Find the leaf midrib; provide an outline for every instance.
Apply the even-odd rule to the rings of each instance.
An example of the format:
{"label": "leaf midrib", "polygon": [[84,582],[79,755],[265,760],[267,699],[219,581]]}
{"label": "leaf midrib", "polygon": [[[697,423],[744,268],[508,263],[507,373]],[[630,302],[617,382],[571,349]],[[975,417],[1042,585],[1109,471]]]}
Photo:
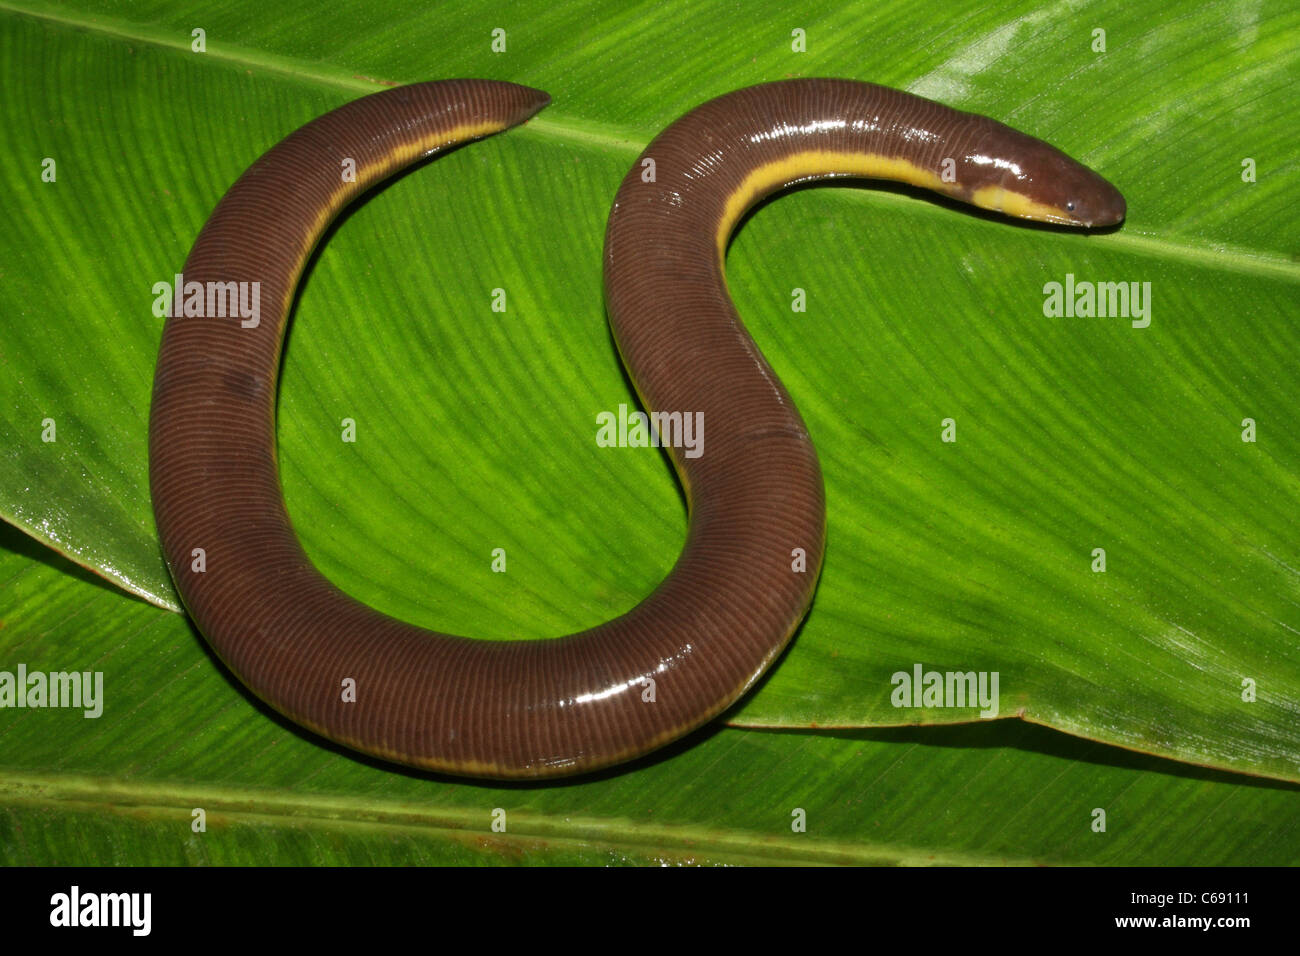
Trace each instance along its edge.
{"label": "leaf midrib", "polygon": [[449,840],[474,836],[507,845],[543,842],[552,850],[556,845],[679,859],[771,865],[847,864],[976,866],[981,865],[1036,865],[1031,861],[957,853],[941,853],[871,842],[847,842],[795,835],[774,836],[753,831],[717,829],[691,825],[648,825],[619,818],[592,818],[569,815],[562,819],[527,809],[507,809],[507,833],[491,832],[489,802],[500,802],[499,796],[485,800],[483,808],[440,807],[434,812],[375,797],[307,796],[245,788],[169,787],[165,782],[135,783],[107,777],[48,774],[29,775],[6,773],[0,781],[0,806],[49,808],[53,805],[100,814],[107,812],[165,819],[188,830],[194,808],[203,808],[209,825],[219,822],[340,831],[353,835],[383,833]]}

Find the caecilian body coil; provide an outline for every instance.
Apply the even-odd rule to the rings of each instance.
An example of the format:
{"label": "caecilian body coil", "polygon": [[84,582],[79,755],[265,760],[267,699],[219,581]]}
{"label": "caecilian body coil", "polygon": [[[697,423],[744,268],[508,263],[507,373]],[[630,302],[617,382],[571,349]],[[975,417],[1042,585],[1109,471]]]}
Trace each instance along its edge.
{"label": "caecilian body coil", "polygon": [[[725,286],[724,262],[727,239],[746,210],[776,190],[801,181],[843,176],[899,180],[1013,216],[1089,228],[1122,221],[1125,202],[1113,186],[1053,147],[997,122],[892,89],[854,81],[800,79],[751,87],[709,101],[670,125],[646,148],[655,176],[638,159],[619,189],[609,219],[603,256],[607,306],[618,349],[646,409],[700,413],[710,429],[707,451],[696,458],[668,449],[687,496],[690,523],[681,557],[658,588],[628,613],[584,632],[547,640],[481,641],[429,631],[381,614],[339,591],[309,562],[292,528],[282,498],[276,454],[275,401],[282,344],[296,285],[310,253],[338,213],[365,190],[428,154],[520,124],[550,102],[543,92],[503,82],[456,80],[411,85],[364,97],[306,124],[258,159],[217,204],[183,267],[186,281],[259,284],[261,321],[175,315],[166,322],[155,379],[150,426],[150,486],[165,557],[186,608],[223,661],[253,692],[296,723],[354,749],[406,765],[475,777],[526,778],[578,773],[629,760],[686,734],[733,704],[780,654],[811,605],[826,538],[824,490],[817,454],[795,405],[741,323]],[[347,676],[364,692],[345,704],[338,689]],[[338,171],[347,157],[356,163],[356,179],[344,182]],[[206,554],[204,571],[191,567],[196,547]]]}

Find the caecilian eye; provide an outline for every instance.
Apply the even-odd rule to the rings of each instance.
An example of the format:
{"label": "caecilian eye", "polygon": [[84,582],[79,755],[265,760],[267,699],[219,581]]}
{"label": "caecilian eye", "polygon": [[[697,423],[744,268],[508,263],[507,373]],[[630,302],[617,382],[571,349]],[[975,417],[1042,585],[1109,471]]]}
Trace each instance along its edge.
{"label": "caecilian eye", "polygon": [[1072,212],[1075,208],[1075,203],[1072,201],[1068,201],[1066,204],[1066,210]]}

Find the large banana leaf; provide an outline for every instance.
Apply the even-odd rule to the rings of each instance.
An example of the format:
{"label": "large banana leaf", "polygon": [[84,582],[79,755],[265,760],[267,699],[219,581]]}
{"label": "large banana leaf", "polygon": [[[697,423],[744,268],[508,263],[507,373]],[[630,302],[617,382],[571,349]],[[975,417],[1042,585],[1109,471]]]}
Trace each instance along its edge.
{"label": "large banana leaf", "polygon": [[[1285,213],[1298,176],[1288,128],[1300,16],[1284,3],[1210,5],[1174,16],[1150,1],[1114,11],[1086,6],[864,4],[789,14],[680,3],[630,10],[542,5],[442,8],[211,4],[200,12],[137,4],[0,5],[4,157],[11,187],[0,229],[0,513],[54,551],[13,533],[0,566],[0,668],[104,670],[109,703],[98,721],[59,711],[0,711],[5,859],[137,861],[779,860],[1145,862],[1294,861],[1296,788],[1300,772],[1300,604],[1295,367],[1296,218]],[[490,788],[392,771],[326,747],[251,702],[181,617],[87,580],[53,551],[166,609],[178,606],[159,556],[147,497],[146,415],[158,333],[150,289],[177,270],[212,204],[253,158],[305,120],[389,81],[492,75],[548,89],[556,103],[529,126],[441,158],[383,189],[348,216],[323,248],[299,297],[280,393],[281,461],[288,507],[310,553],[332,580],[376,607],[420,624],[484,638],[543,637],[593,625],[636,604],[672,566],[686,515],[669,468],[656,450],[597,448],[595,414],[635,400],[604,325],[599,252],[610,197],[637,152],[667,121],[712,94],[783,75],[840,75],[885,82],[989,114],[1059,144],[1122,187],[1131,213],[1122,231],[1093,237],[1009,225],[896,190],[801,189],[757,212],[732,244],[728,277],[742,315],[807,418],[827,476],[830,544],[817,601],[792,650],[727,722],[766,730],[713,729],[625,772],[551,788]],[[972,709],[895,709],[890,676],[924,669],[999,671],[1002,710],[1075,736],[1002,719],[968,727],[878,728],[972,720]],[[1152,283],[1152,323],[1044,316],[1042,286],[1065,278]],[[189,832],[194,806],[207,806],[222,839]],[[483,836],[495,806],[510,813],[509,833]],[[508,573],[491,573],[492,549],[506,549]],[[942,419],[957,420],[958,442],[940,442]],[[819,824],[793,835],[792,807]],[[1106,835],[1090,830],[1095,807],[1111,817]],[[357,421],[357,442],[340,442],[341,419]],[[808,311],[790,311],[793,288],[806,290]],[[491,52],[492,29],[506,30],[507,52]],[[793,29],[806,30],[808,52],[791,51]],[[490,308],[495,288],[507,289],[507,313]]]}

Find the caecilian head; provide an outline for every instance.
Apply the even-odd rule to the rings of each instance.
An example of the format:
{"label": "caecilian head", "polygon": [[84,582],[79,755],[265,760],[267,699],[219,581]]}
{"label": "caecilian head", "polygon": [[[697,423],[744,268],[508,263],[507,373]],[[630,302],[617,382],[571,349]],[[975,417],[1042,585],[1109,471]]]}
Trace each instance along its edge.
{"label": "caecilian head", "polygon": [[1092,170],[1072,159],[1050,144],[998,124],[998,135],[986,137],[963,157],[959,180],[965,179],[964,198],[978,206],[1010,216],[1051,223],[1088,228],[1112,226],[1124,221],[1126,213],[1126,201],[1114,186]]}

